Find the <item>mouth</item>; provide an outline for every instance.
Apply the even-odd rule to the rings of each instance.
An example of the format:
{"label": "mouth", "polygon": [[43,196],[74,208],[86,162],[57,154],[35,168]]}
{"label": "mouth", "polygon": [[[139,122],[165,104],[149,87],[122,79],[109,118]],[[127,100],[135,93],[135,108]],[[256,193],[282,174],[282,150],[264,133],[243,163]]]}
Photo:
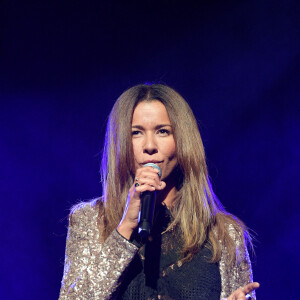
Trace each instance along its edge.
{"label": "mouth", "polygon": [[144,165],[148,163],[159,164],[160,164],[164,161],[152,160],[146,160],[148,161],[144,161],[140,164],[143,165]]}

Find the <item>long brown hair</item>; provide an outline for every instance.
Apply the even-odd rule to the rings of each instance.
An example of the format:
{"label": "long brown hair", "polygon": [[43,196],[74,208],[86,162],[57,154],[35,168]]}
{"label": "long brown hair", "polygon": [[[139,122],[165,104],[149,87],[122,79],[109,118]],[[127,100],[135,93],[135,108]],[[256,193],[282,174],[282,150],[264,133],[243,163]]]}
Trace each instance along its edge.
{"label": "long brown hair", "polygon": [[118,99],[114,105],[108,120],[103,153],[101,173],[103,189],[103,202],[104,208],[101,215],[103,218],[102,237],[104,241],[118,225],[122,217],[129,189],[133,183],[134,177],[134,160],[131,139],[131,121],[134,110],[139,102],[157,100],[163,103],[168,113],[173,130],[177,153],[178,167],[182,180],[181,185],[178,191],[178,196],[171,210],[174,219],[169,228],[176,224],[180,226],[184,242],[183,251],[187,260],[191,259],[196,252],[208,241],[212,251],[212,262],[220,261],[222,248],[225,247],[229,253],[231,263],[236,260],[236,245],[231,233],[233,231],[241,237],[243,243],[250,241],[249,235],[243,223],[225,210],[215,195],[210,182],[207,169],[203,144],[195,117],[187,102],[173,89],[163,84],[141,84],[126,90]]}

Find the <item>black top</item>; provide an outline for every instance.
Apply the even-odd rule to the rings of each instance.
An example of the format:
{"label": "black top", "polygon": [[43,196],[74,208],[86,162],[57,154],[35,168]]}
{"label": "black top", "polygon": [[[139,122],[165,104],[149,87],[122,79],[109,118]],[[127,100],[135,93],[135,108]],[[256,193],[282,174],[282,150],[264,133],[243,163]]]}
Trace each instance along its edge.
{"label": "black top", "polygon": [[[211,252],[207,244],[201,248],[191,261],[187,262],[182,262],[183,256],[180,251],[182,248],[182,240],[178,228],[173,228],[172,230],[162,234],[169,224],[171,216],[165,206],[158,205],[157,213],[155,219],[154,225],[151,232],[151,241],[141,248],[138,255],[136,255],[121,279],[121,285],[117,299],[132,300],[148,300],[156,299],[179,300],[219,300],[221,292],[221,280],[218,263],[210,263],[211,256]],[[138,237],[132,242],[137,243]]]}

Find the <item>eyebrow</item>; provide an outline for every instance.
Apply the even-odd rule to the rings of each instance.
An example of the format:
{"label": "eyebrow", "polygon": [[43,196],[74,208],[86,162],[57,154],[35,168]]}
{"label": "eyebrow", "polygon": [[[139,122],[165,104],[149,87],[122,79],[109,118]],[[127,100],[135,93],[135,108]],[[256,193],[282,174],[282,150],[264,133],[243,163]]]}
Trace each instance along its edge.
{"label": "eyebrow", "polygon": [[[169,124],[160,124],[155,126],[155,130],[157,130],[163,127],[170,126],[168,127],[173,127]],[[132,129],[134,128],[142,130],[144,130],[144,127],[140,125],[132,125]]]}

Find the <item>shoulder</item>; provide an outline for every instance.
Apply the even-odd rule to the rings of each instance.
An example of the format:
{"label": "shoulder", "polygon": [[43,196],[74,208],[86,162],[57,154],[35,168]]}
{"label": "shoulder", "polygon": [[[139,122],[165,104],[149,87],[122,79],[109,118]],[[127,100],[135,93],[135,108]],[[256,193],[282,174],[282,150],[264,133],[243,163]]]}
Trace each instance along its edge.
{"label": "shoulder", "polygon": [[69,218],[69,225],[71,226],[75,226],[81,224],[81,226],[83,226],[88,223],[96,223],[100,216],[102,211],[103,211],[103,203],[102,198],[96,198],[86,202],[81,202],[73,206],[70,211]]}
{"label": "shoulder", "polygon": [[102,198],[96,198],[86,202],[82,202],[78,203],[72,207],[70,211],[70,215],[74,216],[87,215],[95,214],[100,208],[103,204]]}
{"label": "shoulder", "polygon": [[240,264],[245,258],[248,254],[247,248],[253,248],[251,238],[248,229],[244,223],[239,219],[232,215],[229,214],[225,216],[224,228],[225,230],[223,237],[224,238],[223,243],[223,251],[228,252],[228,253],[232,259],[231,262],[236,262],[236,264]]}
{"label": "shoulder", "polygon": [[223,227],[228,234],[231,239],[235,241],[235,243],[243,243],[247,242],[248,235],[248,231],[244,223],[238,218],[231,214],[223,214],[222,217],[222,222]]}
{"label": "shoulder", "polygon": [[230,237],[234,240],[236,244],[240,244],[240,243],[244,242],[244,231],[242,227],[240,227],[238,223],[230,223],[228,224],[227,225],[227,229]]}

